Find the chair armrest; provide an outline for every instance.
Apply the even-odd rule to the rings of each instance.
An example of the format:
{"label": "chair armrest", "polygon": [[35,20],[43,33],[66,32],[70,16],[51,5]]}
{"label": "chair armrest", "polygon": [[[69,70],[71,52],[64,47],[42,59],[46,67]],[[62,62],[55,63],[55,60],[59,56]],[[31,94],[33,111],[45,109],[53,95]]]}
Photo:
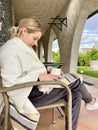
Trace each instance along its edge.
{"label": "chair armrest", "polygon": [[[36,85],[39,86],[39,85],[48,85],[49,88],[49,85],[55,85],[55,88],[59,88],[59,86],[56,86],[56,85],[60,85],[63,87],[68,91],[68,93],[70,93],[70,90],[69,88],[68,85],[66,85],[66,84],[60,81],[32,81],[32,82],[26,82],[27,83],[17,84],[17,85],[14,85],[10,87],[2,87],[0,88],[0,93],[3,93],[4,92],[12,91],[17,89],[26,88],[26,87],[36,86]],[[51,88],[52,86],[50,86]],[[45,87],[47,87],[45,86]],[[53,87],[54,87],[54,86]]]}

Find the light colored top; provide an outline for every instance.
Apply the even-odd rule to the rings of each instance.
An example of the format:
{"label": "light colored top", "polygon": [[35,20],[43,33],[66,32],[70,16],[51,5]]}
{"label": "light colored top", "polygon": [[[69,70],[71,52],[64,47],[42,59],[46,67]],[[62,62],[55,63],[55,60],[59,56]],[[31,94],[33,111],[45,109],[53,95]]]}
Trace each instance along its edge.
{"label": "light colored top", "polygon": [[[32,81],[37,81],[40,73],[47,73],[46,69],[39,59],[37,55],[33,49],[28,47],[27,45],[18,38],[16,36],[5,43],[0,49],[0,64],[1,74],[3,81],[3,86],[8,87],[13,86],[13,85],[27,82]],[[28,96],[30,94],[32,87],[24,88],[8,92],[8,96],[10,97],[11,102],[15,103],[14,104],[20,112],[25,113],[23,112],[36,113],[38,114],[37,110],[35,108],[31,102],[29,101]],[[29,108],[28,106],[29,104]],[[28,108],[30,109],[27,109]]]}

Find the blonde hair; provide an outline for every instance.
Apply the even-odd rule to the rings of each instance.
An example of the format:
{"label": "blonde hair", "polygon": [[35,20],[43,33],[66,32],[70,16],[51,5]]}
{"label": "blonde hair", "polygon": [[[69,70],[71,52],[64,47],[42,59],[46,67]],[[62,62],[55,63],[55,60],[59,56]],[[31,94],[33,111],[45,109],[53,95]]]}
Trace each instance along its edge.
{"label": "blonde hair", "polygon": [[13,26],[10,30],[11,34],[11,36],[20,36],[23,28],[25,28],[23,27],[27,28],[28,33],[32,33],[38,31],[42,32],[43,33],[40,23],[38,22],[36,18],[24,18],[26,19],[22,19],[19,23],[18,27]]}

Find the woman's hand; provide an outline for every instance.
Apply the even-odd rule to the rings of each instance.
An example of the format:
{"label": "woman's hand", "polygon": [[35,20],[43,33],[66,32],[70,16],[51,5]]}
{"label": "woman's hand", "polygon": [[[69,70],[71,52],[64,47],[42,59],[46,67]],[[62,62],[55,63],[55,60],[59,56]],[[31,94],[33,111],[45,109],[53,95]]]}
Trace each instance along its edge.
{"label": "woman's hand", "polygon": [[42,81],[52,81],[60,79],[60,76],[51,74],[47,74],[43,73],[39,75],[39,80]]}

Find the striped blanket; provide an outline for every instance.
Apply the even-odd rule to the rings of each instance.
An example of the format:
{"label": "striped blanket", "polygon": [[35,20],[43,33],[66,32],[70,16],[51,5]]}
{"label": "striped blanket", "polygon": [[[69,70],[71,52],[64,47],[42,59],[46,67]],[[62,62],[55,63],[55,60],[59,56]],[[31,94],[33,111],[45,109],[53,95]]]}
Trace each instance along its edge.
{"label": "striped blanket", "polygon": [[[10,107],[9,112],[11,124],[14,130],[35,130],[37,126],[39,118],[39,113],[36,113],[35,116],[33,112],[33,114],[31,113],[23,113],[25,112],[20,113],[12,103],[9,104]],[[4,107],[3,98],[1,94],[0,92],[0,117]],[[1,125],[1,121],[0,123]]]}
{"label": "striped blanket", "polygon": [[10,103],[10,117],[11,123],[14,129],[15,130],[35,130],[37,125],[37,121],[32,119],[31,115],[27,114],[28,115],[19,112],[15,107],[14,105]]}

